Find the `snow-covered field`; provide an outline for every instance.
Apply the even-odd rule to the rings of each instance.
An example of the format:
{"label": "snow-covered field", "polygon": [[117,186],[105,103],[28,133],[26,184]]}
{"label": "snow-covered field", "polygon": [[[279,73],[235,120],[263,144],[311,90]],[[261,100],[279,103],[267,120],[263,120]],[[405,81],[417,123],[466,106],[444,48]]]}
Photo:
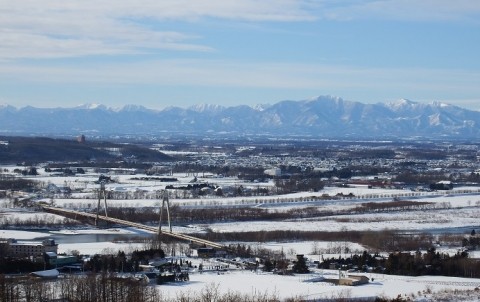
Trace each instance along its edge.
{"label": "snow-covered field", "polygon": [[136,250],[142,250],[146,244],[142,243],[135,243],[127,242],[129,243],[117,242],[92,242],[90,243],[69,243],[59,244],[58,253],[62,253],[71,254],[72,251],[77,251],[83,255],[108,254],[116,255],[118,251],[122,251],[128,254]]}
{"label": "snow-covered field", "polygon": [[478,218],[480,215],[480,208],[456,210],[455,209],[423,212],[425,211],[401,213],[362,214],[350,215],[334,216],[323,218],[318,218],[282,221],[280,224],[278,221],[253,221],[248,223],[237,222],[217,223],[208,225],[211,229],[217,232],[245,232],[259,230],[271,231],[278,230],[315,231],[321,230],[324,231],[342,231],[355,230],[359,231],[370,230],[396,230],[425,231],[433,229],[446,229],[466,227],[475,229],[480,227],[480,222]]}
{"label": "snow-covered field", "polygon": [[[233,271],[222,273],[211,272],[190,274],[190,282],[170,284],[160,286],[161,291],[170,298],[175,298],[180,291],[200,292],[206,288],[217,287],[220,293],[237,292],[254,294],[275,294],[281,299],[296,297],[304,299],[314,299],[368,297],[374,297],[378,296],[394,298],[399,295],[418,298],[420,302],[424,297],[428,297],[430,292],[465,290],[473,290],[480,286],[480,280],[475,279],[425,276],[419,277],[410,277],[391,275],[365,274],[372,281],[368,284],[354,287],[346,286],[338,286],[325,282],[316,282],[320,277],[333,278],[338,278],[338,271],[324,270],[315,274],[287,276],[276,275],[269,273],[246,271]],[[472,296],[470,301],[478,301],[480,295],[477,291],[476,296]]]}
{"label": "snow-covered field", "polygon": [[[364,185],[345,188],[326,188],[319,192],[298,193],[280,196],[188,199],[170,198],[170,203],[182,206],[198,207],[213,206],[253,206],[274,211],[287,211],[294,208],[314,207],[318,209],[340,211],[353,208],[367,202],[390,202],[395,197],[416,202],[428,202],[439,206],[436,209],[385,213],[354,214],[281,221],[260,221],[195,224],[187,226],[174,226],[174,231],[188,233],[210,229],[220,232],[227,232],[287,230],[314,231],[381,230],[385,229],[415,231],[462,228],[466,230],[480,229],[480,192],[467,194],[465,190],[475,191],[479,188],[457,188],[447,194],[435,192],[413,192],[405,190],[385,189],[370,189]],[[417,298],[428,297],[432,291],[474,289],[480,287],[480,279],[472,279],[426,276],[422,277],[410,277],[367,274],[371,281],[368,285],[355,287],[337,286],[322,282],[313,282],[321,277],[334,278],[339,275],[337,271],[318,270],[313,274],[289,276],[282,276],[258,272],[239,270],[232,270],[227,272],[192,273],[189,282],[163,285],[159,287],[164,294],[173,298],[180,292],[198,292],[210,287],[217,287],[220,292],[262,293],[275,294],[281,298],[300,297],[305,299],[384,296],[392,298],[403,295]],[[62,186],[66,183],[75,188],[83,189],[84,193],[74,193],[72,198],[64,198],[44,199],[45,203],[53,201],[56,206],[76,209],[95,208],[97,201],[91,190],[98,186],[93,184],[99,175],[90,175],[70,177],[55,177],[43,172],[34,179]],[[312,254],[313,249],[330,249],[335,245],[348,246],[348,251],[361,252],[366,248],[355,243],[347,242],[272,242],[266,243],[244,242],[254,247],[283,251],[287,257],[294,258],[296,254],[304,254],[312,260],[319,260],[317,255]],[[135,234],[135,229],[117,229],[97,230],[91,229],[62,230],[54,232],[36,232],[12,230],[0,230],[0,238],[15,238],[21,240],[36,240],[43,237],[59,235],[72,236],[87,234]],[[127,252],[142,248],[143,243],[119,242],[64,243],[59,245],[59,253],[68,253],[75,250],[83,254],[106,253],[116,253],[119,249]],[[57,215],[25,211],[12,208],[10,201],[0,199],[0,225],[6,219],[20,221],[40,219],[51,221],[60,221],[64,218]],[[152,192],[164,189],[170,183],[164,183],[140,180],[132,180],[130,175],[119,175],[114,177],[118,183],[108,185],[107,190],[143,190]],[[159,207],[162,201],[154,198],[124,200],[108,200],[109,207]],[[232,178],[206,178],[202,181],[210,181],[223,185],[253,185],[246,183],[241,183]],[[347,196],[353,194],[354,198],[341,197],[321,200],[320,196]],[[184,183],[191,181],[192,176],[176,175]],[[480,253],[472,252],[471,257],[480,257]],[[272,183],[261,184],[267,187]]]}

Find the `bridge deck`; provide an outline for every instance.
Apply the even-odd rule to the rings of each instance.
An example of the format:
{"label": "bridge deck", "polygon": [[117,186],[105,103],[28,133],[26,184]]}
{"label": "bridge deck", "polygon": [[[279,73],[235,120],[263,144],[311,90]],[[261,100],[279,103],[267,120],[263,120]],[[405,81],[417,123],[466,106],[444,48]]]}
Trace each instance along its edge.
{"label": "bridge deck", "polygon": [[[184,234],[162,230],[162,234],[175,238],[192,242],[202,245],[219,249],[227,250],[228,247],[218,243],[202,239],[192,236]],[[80,216],[93,219],[97,219],[97,215],[95,214],[64,209],[55,207],[43,206],[44,211],[51,213],[60,215],[65,216],[65,215],[72,216]],[[142,224],[114,218],[102,216],[98,216],[98,219],[109,222],[132,227],[158,233],[158,227],[149,226]]]}

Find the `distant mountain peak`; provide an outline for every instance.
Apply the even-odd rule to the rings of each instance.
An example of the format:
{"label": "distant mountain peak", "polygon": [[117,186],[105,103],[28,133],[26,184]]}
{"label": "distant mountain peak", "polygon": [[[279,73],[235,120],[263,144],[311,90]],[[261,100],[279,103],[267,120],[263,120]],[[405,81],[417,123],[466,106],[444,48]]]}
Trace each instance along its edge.
{"label": "distant mountain peak", "polygon": [[128,104],[121,107],[116,110],[117,112],[121,111],[126,112],[140,111],[145,112],[143,111],[147,111],[151,110],[141,105],[132,104]]}
{"label": "distant mountain peak", "polygon": [[85,103],[87,104],[82,104],[78,106],[75,107],[75,109],[95,110],[97,109],[106,110],[108,109],[105,105],[96,103]]}
{"label": "distant mountain peak", "polygon": [[409,106],[413,105],[418,104],[418,103],[408,99],[403,98],[398,100],[390,102],[389,104],[396,106]]}
{"label": "distant mountain peak", "polygon": [[252,109],[259,111],[263,111],[267,109],[273,105],[267,104],[258,104],[251,107],[254,108]]}
{"label": "distant mountain peak", "polygon": [[206,112],[213,112],[213,113],[221,111],[225,109],[225,107],[221,105],[215,104],[209,104],[203,103],[201,104],[197,104],[189,107],[188,109],[193,111],[201,113]]}
{"label": "distant mountain peak", "polygon": [[445,108],[448,107],[452,107],[452,105],[450,104],[445,103],[445,102],[438,101],[434,101],[430,103],[432,106]]}
{"label": "distant mountain peak", "polygon": [[402,110],[410,110],[415,108],[419,106],[424,106],[424,104],[423,104],[406,99],[403,98],[398,100],[386,103],[384,103],[385,106],[390,109],[395,111]]}
{"label": "distant mountain peak", "polygon": [[346,101],[342,98],[337,96],[329,95],[323,95],[319,96],[313,97],[307,100],[307,101],[311,102],[322,101],[332,101],[337,102]]}

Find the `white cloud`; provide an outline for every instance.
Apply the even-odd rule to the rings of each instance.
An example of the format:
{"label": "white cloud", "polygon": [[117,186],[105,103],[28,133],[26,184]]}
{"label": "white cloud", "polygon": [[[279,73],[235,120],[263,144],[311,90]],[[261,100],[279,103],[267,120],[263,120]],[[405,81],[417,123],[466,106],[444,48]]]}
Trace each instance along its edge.
{"label": "white cloud", "polygon": [[[23,12],[20,7],[0,9],[0,28],[2,28],[0,38],[0,58],[6,59],[25,58],[49,58],[113,54],[138,53],[145,49],[209,50],[209,47],[187,43],[192,38],[187,35],[175,32],[161,31],[155,31],[130,22],[126,22],[118,19],[121,15],[110,17],[106,12],[70,9],[55,6],[38,10],[26,7]],[[23,3],[21,0],[13,3]]]}
{"label": "white cloud", "polygon": [[150,23],[169,20],[191,21],[207,17],[241,20],[270,21],[289,21],[308,20],[313,18],[302,5],[303,1],[289,0],[246,0],[242,1],[232,0],[215,1],[211,0],[197,1],[181,0],[30,0],[14,1],[0,0],[0,59],[73,57],[91,55],[106,55],[140,53],[150,50],[161,49],[199,51],[210,51],[211,47],[196,43],[199,36],[162,29],[155,29]]}
{"label": "white cloud", "polygon": [[382,0],[369,1],[347,0],[332,1],[300,0],[114,0],[23,0],[18,1],[0,0],[0,61],[25,58],[43,58],[76,57],[92,55],[106,55],[139,54],[163,49],[185,51],[212,51],[211,46],[205,45],[199,33],[186,33],[168,29],[168,21],[193,22],[207,18],[214,18],[226,21],[247,21],[280,22],[313,21],[319,19],[332,19],[343,20],[376,18],[410,20],[469,20],[477,22],[480,11],[480,1],[474,0]]}

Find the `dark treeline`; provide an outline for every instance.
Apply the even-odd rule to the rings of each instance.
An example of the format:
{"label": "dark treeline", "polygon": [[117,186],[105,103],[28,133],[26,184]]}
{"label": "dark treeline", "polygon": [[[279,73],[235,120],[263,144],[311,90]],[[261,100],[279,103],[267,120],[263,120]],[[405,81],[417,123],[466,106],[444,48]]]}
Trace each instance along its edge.
{"label": "dark treeline", "polygon": [[91,274],[87,275],[68,276],[53,282],[47,282],[36,279],[22,279],[10,278],[0,275],[0,301],[11,302],[36,301],[58,301],[56,300],[75,302],[131,301],[146,302],[163,301],[159,291],[154,287],[149,287],[144,283],[134,279],[118,277],[112,274]]}
{"label": "dark treeline", "polygon": [[[284,219],[292,217],[287,213],[273,212],[269,213],[267,210],[263,209],[245,207],[225,208],[181,208],[173,205],[170,210],[171,212],[171,220],[175,223],[179,224],[183,223],[200,222],[231,221],[244,221],[268,219]],[[158,222],[159,218],[158,209],[148,208],[109,208],[109,216],[122,219],[143,223],[153,223]]]}
{"label": "dark treeline", "polygon": [[11,216],[6,216],[0,217],[0,223],[3,228],[17,227],[28,228],[52,228],[57,227],[60,225],[68,227],[74,227],[82,224],[78,221],[73,219],[65,218],[60,218],[53,216],[49,216],[33,215],[35,216],[25,219],[20,219],[19,217]]}
{"label": "dark treeline", "polygon": [[356,255],[346,258],[334,258],[326,259],[319,264],[319,268],[329,268],[334,265],[346,268],[356,267],[360,269],[372,268],[376,271],[388,274],[416,276],[425,275],[436,275],[447,276],[476,278],[480,277],[480,261],[468,258],[468,253],[464,252],[451,256],[447,254],[437,252],[432,246],[425,254],[419,251],[415,253],[405,252],[400,252],[390,253],[387,258],[381,257],[377,254],[372,255],[365,252],[360,255]]}
{"label": "dark treeline", "polygon": [[423,172],[419,172],[412,170],[407,170],[402,172],[401,172],[396,176],[394,177],[394,181],[398,182],[402,182],[408,184],[419,184],[426,185],[444,180],[445,180],[446,174],[435,171]]}
{"label": "dark treeline", "polygon": [[392,252],[398,250],[425,250],[431,247],[434,242],[434,237],[429,234],[400,234],[390,230],[378,231],[343,231],[333,232],[311,231],[298,231],[280,230],[278,231],[231,232],[226,233],[208,232],[205,234],[195,234],[198,237],[218,242],[227,241],[238,242],[253,241],[251,242],[293,241],[327,241],[336,242],[340,241],[353,242],[369,247],[371,250]]}
{"label": "dark treeline", "polygon": [[406,169],[400,173],[392,179],[397,182],[402,182],[408,184],[429,185],[440,181],[449,180],[453,182],[460,183],[470,182],[475,183],[480,183],[480,174],[475,172],[465,173],[452,173],[447,175],[443,172],[435,171],[425,171],[419,172],[412,169]]}
{"label": "dark treeline", "polygon": [[[238,221],[279,220],[335,216],[363,213],[394,212],[397,211],[414,211],[438,209],[451,208],[450,203],[440,204],[425,202],[419,202],[395,200],[391,202],[377,203],[371,202],[362,204],[352,209],[338,210],[327,210],[315,207],[295,208],[285,211],[280,211],[249,207],[216,207],[194,208],[175,206],[171,206],[171,219],[174,224],[192,223],[204,223]],[[156,223],[159,219],[158,209],[153,208],[110,207],[109,212],[109,216],[117,218],[142,223]]]}
{"label": "dark treeline", "polygon": [[110,272],[135,272],[139,271],[139,264],[148,264],[148,260],[159,258],[165,258],[165,254],[163,250],[159,249],[147,249],[149,250],[138,251],[134,251],[131,256],[127,257],[127,256],[123,251],[119,251],[116,255],[102,255],[96,254],[86,262],[84,266],[84,270],[91,271],[96,273],[103,272],[103,273]]}
{"label": "dark treeline", "polygon": [[[115,255],[101,255],[97,254],[84,263],[83,270],[86,271],[98,273],[103,272],[138,272],[140,264],[148,264],[149,260],[161,258],[165,258],[165,254],[163,250],[158,248],[152,248],[139,251],[134,251],[131,255],[127,256],[124,252],[120,251]],[[6,251],[0,250],[0,274],[11,274],[28,273],[41,270],[54,268],[50,264],[40,261],[33,261],[27,258],[17,258],[5,257]]]}
{"label": "dark treeline", "polygon": [[0,270],[0,274],[10,274],[29,273],[35,271],[39,271],[45,269],[44,263],[40,262],[35,262],[28,259],[17,259],[4,257],[1,252],[0,255]]}
{"label": "dark treeline", "polygon": [[275,188],[278,194],[286,194],[295,192],[310,191],[318,192],[324,188],[324,183],[320,179],[320,177],[306,177],[292,176],[286,179],[275,179]]}
{"label": "dark treeline", "polygon": [[0,190],[9,190],[18,191],[20,190],[29,192],[37,186],[37,182],[31,180],[19,178],[2,178],[0,173]]}
{"label": "dark treeline", "polygon": [[[261,292],[249,293],[232,292],[224,293],[220,292],[218,285],[211,284],[197,292],[181,291],[174,297],[162,295],[161,288],[157,288],[135,279],[122,277],[112,274],[91,274],[87,275],[71,275],[55,281],[50,282],[34,279],[25,279],[21,280],[9,278],[0,275],[0,302],[48,301],[91,302],[175,302],[179,301],[200,302],[212,301],[225,302],[243,302],[247,301],[266,302],[279,302],[280,300],[276,294],[265,293]],[[290,298],[284,301],[292,302],[303,301],[299,298]]]}
{"label": "dark treeline", "polygon": [[420,160],[442,160],[446,158],[447,156],[446,152],[443,150],[438,149],[438,150],[433,149],[429,148],[426,149],[420,148],[413,150],[408,150],[406,153],[408,158],[412,158]]}
{"label": "dark treeline", "polygon": [[[429,210],[434,209],[439,207],[439,205],[435,203],[429,202],[422,202],[403,200],[394,200],[390,202],[381,202],[383,203],[373,202],[363,203],[350,211],[360,213],[383,212],[404,211]],[[441,204],[441,209],[449,205]]]}
{"label": "dark treeline", "polygon": [[[170,211],[171,220],[173,224],[192,223],[200,223],[228,221],[245,221],[268,220],[281,220],[295,218],[322,217],[340,214],[340,212],[326,211],[317,209],[313,207],[292,209],[284,212],[280,211],[270,211],[266,209],[247,207],[220,207],[194,208],[171,206]],[[109,216],[120,219],[128,220],[141,223],[158,223],[159,217],[158,209],[154,208],[132,208],[128,207],[116,208],[111,207],[109,210]]]}

